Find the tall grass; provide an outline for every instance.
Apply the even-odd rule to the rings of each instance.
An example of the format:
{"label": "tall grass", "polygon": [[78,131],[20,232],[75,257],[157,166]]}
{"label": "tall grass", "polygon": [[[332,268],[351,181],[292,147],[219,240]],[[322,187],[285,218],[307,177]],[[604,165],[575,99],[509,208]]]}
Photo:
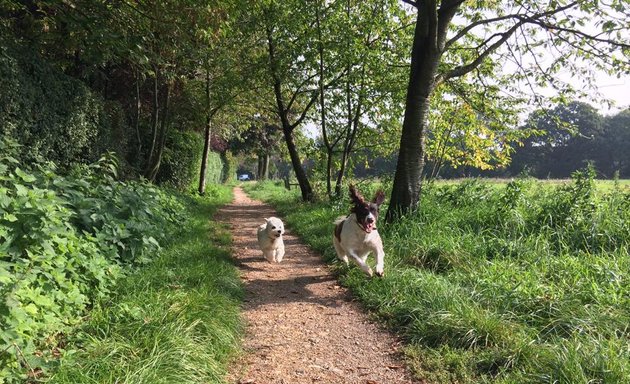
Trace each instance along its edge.
{"label": "tall grass", "polygon": [[224,383],[227,360],[237,351],[241,328],[239,317],[239,304],[242,298],[242,288],[235,269],[230,259],[230,235],[222,225],[212,221],[212,216],[218,206],[229,201],[230,193],[226,186],[209,190],[210,197],[187,202],[187,220],[180,233],[154,262],[124,279],[111,297],[100,301],[80,333],[71,339],[67,348],[72,351],[62,361],[56,374],[49,381],[54,383]]}
{"label": "tall grass", "polygon": [[287,224],[335,265],[341,281],[350,287],[368,308],[407,340],[407,355],[418,376],[439,383],[615,383],[630,382],[630,193],[620,188],[598,189],[590,169],[575,173],[572,183],[552,185],[522,178],[502,185],[474,180],[445,185],[433,184],[425,187],[420,211],[392,225],[379,224],[386,249],[386,276],[382,279],[368,279],[356,267],[347,268],[335,261],[331,239],[333,218],[348,212],[349,202],[295,205],[295,197],[270,184],[250,187],[251,194],[272,202],[286,219]]}

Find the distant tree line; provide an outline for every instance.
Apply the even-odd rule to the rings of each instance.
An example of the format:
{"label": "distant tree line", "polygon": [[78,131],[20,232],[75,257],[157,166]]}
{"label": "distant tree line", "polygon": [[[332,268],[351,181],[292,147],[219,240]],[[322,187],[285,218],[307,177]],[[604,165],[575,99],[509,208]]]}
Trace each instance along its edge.
{"label": "distant tree line", "polygon": [[[591,164],[596,172],[597,178],[630,178],[630,108],[609,116],[602,115],[592,106],[586,103],[574,101],[564,104],[559,104],[550,109],[539,109],[530,114],[519,130],[530,130],[534,134],[522,140],[521,144],[504,149],[511,152],[510,161],[507,165],[494,167],[488,170],[466,164],[458,164],[449,158],[441,158],[434,152],[426,160],[426,166],[423,174],[425,179],[438,178],[483,177],[513,177],[521,175],[527,175],[538,178],[569,178],[572,173]],[[391,174],[395,168],[396,160],[395,156],[379,156],[368,149],[364,149],[353,156],[353,160],[364,159],[363,161],[353,161],[352,173],[357,177],[382,177]],[[464,141],[461,141],[461,152],[466,150]]]}
{"label": "distant tree line", "polygon": [[[593,107],[586,103],[573,101],[566,104],[559,104],[551,109],[540,109],[530,114],[525,123],[520,129],[531,129],[536,133],[522,141],[522,145],[513,147],[510,165],[491,170],[484,170],[466,166],[454,168],[451,164],[445,164],[439,173],[439,177],[450,178],[471,176],[512,177],[524,174],[538,178],[569,178],[573,172],[590,164],[595,168],[597,178],[630,178],[630,108],[610,116],[603,116]],[[430,160],[428,164],[429,170],[435,162]]]}
{"label": "distant tree line", "polygon": [[579,102],[573,102],[566,105],[559,105],[549,111],[536,111],[530,115],[527,124],[536,129],[539,133],[524,140],[523,146],[515,149],[510,166],[505,171],[510,175],[525,173],[540,178],[567,178],[575,171],[584,167],[591,162],[597,173],[597,177],[612,178],[616,174],[622,178],[630,178],[630,108],[611,116],[603,116],[590,105]]}

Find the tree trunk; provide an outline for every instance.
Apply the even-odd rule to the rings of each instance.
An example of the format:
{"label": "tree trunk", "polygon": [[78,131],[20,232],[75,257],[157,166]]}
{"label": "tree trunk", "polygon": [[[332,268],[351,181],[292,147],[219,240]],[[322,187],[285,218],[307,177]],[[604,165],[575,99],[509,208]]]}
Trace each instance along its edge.
{"label": "tree trunk", "polygon": [[258,156],[258,179],[261,180],[265,180],[269,179],[269,159],[270,157],[268,153],[264,153],[259,155]]}
{"label": "tree trunk", "polygon": [[210,73],[208,69],[206,71],[206,110],[207,108],[206,123],[204,137],[204,147],[201,161],[200,174],[199,180],[198,191],[201,196],[205,194],[206,181],[207,165],[211,142],[211,125],[212,117],[210,109]]}
{"label": "tree trunk", "polygon": [[441,168],[443,164],[446,151],[447,147],[446,143],[452,132],[454,128],[454,124],[451,124],[448,129],[443,135],[438,147],[439,153],[435,160],[433,164],[433,168],[430,175],[430,179],[436,179],[439,175]]}
{"label": "tree trunk", "polygon": [[[282,82],[278,72],[275,54],[275,46],[271,29],[268,25],[266,29],[267,37],[270,69],[273,80],[273,85],[278,115],[279,115],[285,140],[297,181],[300,187],[303,201],[314,201],[314,194],[306,173],[302,166],[294,139],[293,134],[294,125],[289,122],[289,112],[285,106],[282,91]],[[309,109],[314,100],[305,108]],[[304,109],[304,114],[307,112]]]}
{"label": "tree trunk", "polygon": [[348,129],[346,133],[346,138],[342,150],[342,154],[340,164],[339,173],[338,171],[335,187],[335,196],[341,196],[342,190],[342,182],[345,175],[346,170],[349,157],[353,150],[358,129],[360,109],[360,104],[357,108],[357,113],[353,121],[348,122]]}
{"label": "tree trunk", "polygon": [[305,171],[302,166],[293,137],[292,130],[283,127],[283,131],[285,140],[295,174],[297,180],[300,187],[303,201],[313,201],[314,199],[313,191]]}
{"label": "tree trunk", "polygon": [[262,173],[263,180],[267,180],[269,177],[269,171],[270,157],[269,153],[265,153],[263,157],[263,175]]}
{"label": "tree trunk", "polygon": [[159,107],[159,99],[158,72],[157,68],[153,80],[153,100],[151,122],[152,135],[150,151],[149,151],[144,174],[145,174],[145,178],[149,172],[149,170],[153,163],[155,147],[157,140],[158,133]]}
{"label": "tree trunk", "polygon": [[325,89],[324,84],[324,51],[320,20],[320,12],[321,0],[318,0],[316,8],[316,21],[318,37],[318,48],[319,64],[318,68],[319,82],[318,86],[319,90],[320,116],[323,141],[327,151],[326,182],[326,189],[328,197],[332,197],[332,187],[331,183],[332,175],[333,151],[334,147],[329,140],[326,123]]}
{"label": "tree trunk", "polygon": [[211,118],[209,114],[206,118],[206,124],[204,136],[204,147],[201,162],[199,182],[198,191],[200,195],[204,195],[206,186],[207,163],[210,149],[211,139]]}
{"label": "tree trunk", "polygon": [[270,155],[267,153],[260,153],[259,152],[258,157],[257,179],[263,181],[263,180],[267,180],[269,176],[269,167]]}
{"label": "tree trunk", "polygon": [[137,142],[137,148],[136,157],[134,160],[139,162],[136,164],[140,164],[142,157],[142,142],[140,132],[140,116],[141,110],[140,85],[140,79],[138,74],[139,72],[138,70],[134,70],[135,84],[135,111],[134,122],[133,122],[135,130]]}
{"label": "tree trunk", "polygon": [[327,188],[327,193],[330,199],[331,198],[333,197],[332,184],[332,179],[333,169],[332,171],[333,164],[333,160],[334,152],[332,147],[327,146],[326,151],[326,166]]}
{"label": "tree trunk", "polygon": [[145,174],[145,177],[152,182],[154,182],[158,173],[162,158],[165,145],[166,138],[168,126],[169,100],[170,102],[170,83],[165,86],[163,107],[162,114],[162,118],[160,126],[159,140],[157,148],[157,152],[152,163]]}
{"label": "tree trunk", "polygon": [[[335,196],[340,197],[342,192],[342,181],[345,174],[349,157],[353,150],[357,133],[359,128],[359,123],[362,111],[363,99],[362,93],[365,83],[365,66],[363,66],[361,72],[361,81],[359,89],[359,93],[357,98],[356,109],[353,111],[350,82],[349,79],[346,84],[347,124],[346,135],[342,151],[341,162],[335,185]],[[351,69],[348,65],[347,71],[350,73]]]}
{"label": "tree trunk", "polygon": [[386,221],[391,222],[403,215],[417,210],[422,184],[422,175],[425,159],[425,138],[428,126],[429,104],[431,92],[433,92],[440,54],[437,36],[437,20],[431,16],[431,12],[424,9],[419,9],[415,28],[410,69],[410,75],[405,104],[405,110],[397,164],[389,207],[386,216]]}
{"label": "tree trunk", "polygon": [[342,193],[342,183],[343,177],[345,173],[347,164],[347,161],[349,154],[344,148],[341,159],[340,163],[340,167],[337,176],[335,186],[335,195],[336,197],[340,197]]}
{"label": "tree trunk", "polygon": [[348,159],[354,145],[354,139],[356,135],[356,127],[352,123],[352,103],[350,95],[350,80],[346,84],[346,106],[348,114],[348,121],[346,127],[346,137],[345,137],[341,154],[341,164],[339,164],[339,171],[337,174],[337,179],[335,183],[335,196],[341,196],[341,184],[343,180],[343,177],[346,173],[346,167],[348,164]]}

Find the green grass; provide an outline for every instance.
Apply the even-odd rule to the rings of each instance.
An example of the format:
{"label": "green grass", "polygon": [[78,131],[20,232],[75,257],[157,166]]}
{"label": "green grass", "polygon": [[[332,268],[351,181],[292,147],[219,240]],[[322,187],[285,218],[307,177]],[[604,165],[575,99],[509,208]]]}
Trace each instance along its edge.
{"label": "green grass", "polygon": [[66,355],[61,359],[60,366],[50,383],[224,383],[227,361],[237,352],[242,328],[239,318],[239,310],[242,297],[242,286],[230,258],[230,236],[226,228],[212,220],[212,215],[220,205],[227,203],[231,198],[229,188],[220,186],[210,190],[210,197],[187,201],[189,219],[186,225],[153,263],[136,271],[118,284],[114,293],[109,299],[99,302],[78,334],[70,338]]}
{"label": "green grass", "polygon": [[[625,192],[630,192],[630,179],[610,180],[612,179],[598,179],[596,182],[596,190],[603,193],[610,192],[615,189],[619,189]],[[572,179],[540,179],[536,181],[542,186],[560,186],[572,183]],[[489,186],[504,186],[513,180],[511,179],[491,178],[483,179],[485,184]],[[470,180],[465,178],[460,179],[445,179],[436,181],[437,184],[442,185],[457,185]]]}
{"label": "green grass", "polygon": [[[425,186],[420,212],[391,225],[380,224],[379,228],[386,246],[386,276],[382,279],[368,279],[355,267],[347,268],[335,260],[331,239],[333,218],[348,213],[349,202],[306,204],[297,202],[297,193],[269,183],[246,186],[253,196],[272,202],[285,219],[286,224],[334,265],[339,277],[373,314],[405,338],[408,360],[418,376],[437,383],[630,383],[630,193],[615,187],[603,190],[584,172],[568,183],[553,185],[531,180],[516,180],[510,183],[471,181]],[[377,188],[365,185],[372,192]]]}

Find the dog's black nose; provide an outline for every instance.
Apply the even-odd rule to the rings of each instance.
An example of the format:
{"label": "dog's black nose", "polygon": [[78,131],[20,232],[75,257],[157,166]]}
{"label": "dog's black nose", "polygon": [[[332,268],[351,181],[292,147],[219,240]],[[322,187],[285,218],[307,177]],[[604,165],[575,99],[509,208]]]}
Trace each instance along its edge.
{"label": "dog's black nose", "polygon": [[373,223],[374,221],[375,220],[371,217],[367,217],[366,221],[369,223]]}

